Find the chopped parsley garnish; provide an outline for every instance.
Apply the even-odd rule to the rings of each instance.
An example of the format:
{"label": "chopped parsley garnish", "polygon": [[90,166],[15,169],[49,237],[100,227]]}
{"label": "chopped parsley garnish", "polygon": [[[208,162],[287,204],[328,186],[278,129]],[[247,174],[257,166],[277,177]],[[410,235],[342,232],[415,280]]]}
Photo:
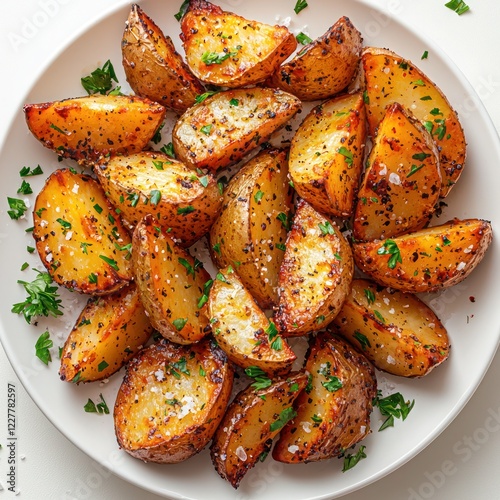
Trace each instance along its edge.
{"label": "chopped parsley garnish", "polygon": [[235,98],[231,98],[229,102],[230,106],[236,107],[239,106],[239,100]]}
{"label": "chopped parsley garnish", "polygon": [[358,340],[363,350],[366,350],[366,348],[372,347],[367,337],[358,330],[356,330],[353,335],[356,340]]}
{"label": "chopped parsley garnish", "polygon": [[353,153],[343,146],[336,151],[340,154],[345,157],[345,161],[350,168],[353,164]]}
{"label": "chopped parsley garnish", "polygon": [[365,451],[365,446],[361,445],[357,452],[353,455],[354,454],[349,454],[344,456],[344,462],[342,472],[346,472],[347,470],[351,469],[357,465],[361,460],[367,457]]}
{"label": "chopped parsley garnish", "polygon": [[100,258],[116,271],[120,270],[119,269],[117,262],[115,260],[103,255],[99,255],[99,259]]}
{"label": "chopped parsley garnish", "polygon": [[383,398],[381,396],[381,391],[379,390],[373,401],[373,405],[378,407],[382,415],[387,417],[379,429],[381,431],[389,427],[394,426],[394,419],[399,418],[404,421],[414,406],[416,400],[410,401],[405,401],[405,400],[401,393],[397,392]]}
{"label": "chopped parsley garnish", "polygon": [[410,171],[406,176],[408,178],[415,174],[417,172],[424,167],[424,164],[417,165],[413,164],[412,165]]}
{"label": "chopped parsley garnish", "polygon": [[103,397],[102,392],[99,396],[100,398],[100,402],[96,404],[89,398],[87,403],[84,406],[84,410],[88,413],[109,414],[109,409]]}
{"label": "chopped parsley garnish", "polygon": [[183,355],[178,361],[171,363],[166,366],[167,373],[171,374],[175,377],[179,379],[180,377],[180,373],[182,373],[187,376],[190,376],[190,372],[188,368],[187,367],[187,361],[185,357]]}
{"label": "chopped parsley garnish", "polygon": [[177,157],[176,156],[173,144],[174,143],[170,142],[164,146],[159,150],[168,156],[175,159]]}
{"label": "chopped parsley garnish", "polygon": [[427,50],[425,50],[422,55],[421,58],[421,60],[427,59],[429,54]]}
{"label": "chopped parsley garnish", "polygon": [[400,253],[400,251],[395,241],[391,240],[392,239],[387,239],[383,244],[377,251],[378,255],[390,255],[388,262],[388,267],[391,269],[395,269],[397,262],[402,263],[402,259]]}
{"label": "chopped parsley garnish", "polygon": [[72,227],[71,223],[61,218],[59,218],[55,220],[60,224],[63,229],[63,231],[67,231],[71,229]]}
{"label": "chopped parsley garnish", "polygon": [[419,160],[417,161],[422,161],[431,156],[431,154],[426,153],[422,152],[421,153],[417,153],[412,156],[412,159]]}
{"label": "chopped parsley garnish", "polygon": [[26,195],[34,193],[29,183],[24,180],[23,180],[21,185],[19,189],[18,188],[17,193]]}
{"label": "chopped parsley garnish", "polygon": [[177,214],[180,215],[186,215],[195,211],[195,209],[193,206],[189,205],[185,207],[179,207],[177,210]]}
{"label": "chopped parsley garnish", "polygon": [[281,411],[279,416],[277,420],[276,420],[270,424],[270,431],[272,432],[276,431],[280,429],[287,423],[297,415],[297,413],[292,406]]}
{"label": "chopped parsley garnish", "polygon": [[151,205],[156,206],[161,200],[162,195],[160,190],[152,190],[150,193],[150,201]]}
{"label": "chopped parsley garnish", "polygon": [[256,390],[260,390],[269,387],[272,383],[271,379],[269,378],[263,370],[256,366],[250,366],[245,369],[245,373],[256,381],[250,385]]}
{"label": "chopped parsley garnish", "polygon": [[264,192],[259,190],[255,193],[254,198],[254,199],[256,203],[260,203],[261,200],[264,196]]}
{"label": "chopped parsley garnish", "polygon": [[11,219],[16,220],[22,217],[28,208],[23,200],[7,197],[7,199],[10,210],[6,211]]}
{"label": "chopped parsley garnish", "polygon": [[51,354],[49,349],[53,347],[53,342],[50,338],[50,334],[49,331],[44,331],[37,340],[35,346],[35,354],[44,364],[48,365],[48,363],[52,361]]}
{"label": "chopped parsley garnish", "polygon": [[416,80],[410,83],[413,85],[418,86],[425,86],[425,82],[421,79],[417,79],[419,80]]}
{"label": "chopped parsley garnish", "polygon": [[198,301],[198,305],[197,305],[199,309],[203,307],[208,300],[210,290],[213,284],[213,280],[209,279],[208,281],[204,283],[203,290],[203,294]]}
{"label": "chopped parsley garnish", "polygon": [[133,192],[129,194],[128,193],[127,200],[130,201],[130,206],[134,208],[136,207],[139,201],[140,197],[139,193]]}
{"label": "chopped parsley garnish", "polygon": [[322,386],[330,392],[334,392],[342,388],[342,383],[338,377],[330,375],[326,375],[324,376],[328,379],[326,382],[322,382]]}
{"label": "chopped parsley garnish", "polygon": [[445,4],[445,6],[454,11],[459,15],[461,15],[469,10],[471,8],[462,0],[451,0]]}
{"label": "chopped parsley garnish", "polygon": [[302,32],[301,32],[297,34],[296,37],[297,42],[303,45],[306,45],[312,42],[313,40],[307,35]]}
{"label": "chopped parsley garnish", "polygon": [[33,169],[29,168],[31,167],[24,166],[20,171],[20,176],[22,177],[33,176],[43,174],[43,171],[39,164],[38,166]]}
{"label": "chopped parsley garnish", "polygon": [[101,372],[106,369],[109,365],[105,360],[102,360],[98,365],[98,372]]}
{"label": "chopped parsley garnish", "polygon": [[298,14],[304,9],[309,6],[306,0],[297,0],[297,1],[294,8],[294,12],[297,14]]}
{"label": "chopped parsley garnish", "polygon": [[113,88],[113,81],[118,83],[118,80],[111,62],[108,59],[102,67],[95,70],[88,76],[81,78],[82,85],[89,95],[99,93],[104,95]]}
{"label": "chopped parsley garnish", "polygon": [[364,293],[366,298],[367,298],[368,302],[369,305],[374,303],[375,301],[375,295],[372,290],[368,289],[364,289]]}
{"label": "chopped parsley garnish", "polygon": [[180,21],[185,14],[189,6],[190,0],[184,0],[180,7],[179,11],[174,15],[174,16],[177,21]]}
{"label": "chopped parsley garnish", "polygon": [[221,53],[211,52],[207,51],[201,56],[201,61],[207,65],[221,64],[228,59],[236,56],[238,52],[242,47],[238,45],[232,52],[228,50]]}
{"label": "chopped parsley garnish", "polygon": [[365,104],[369,104],[370,103],[369,94],[368,96],[368,92],[369,91],[365,90],[363,92],[363,100]]}
{"label": "chopped parsley garnish", "polygon": [[195,97],[195,101],[196,103],[200,103],[204,102],[207,98],[220,92],[219,90],[215,91],[208,91],[202,94],[200,94]]}
{"label": "chopped parsley garnish", "polygon": [[282,212],[280,212],[277,216],[276,218],[281,222],[283,226],[287,231],[290,230],[291,226],[291,222],[289,219],[289,218],[286,213]]}
{"label": "chopped parsley garnish", "polygon": [[98,276],[94,273],[91,273],[88,277],[89,283],[92,284],[97,284],[98,280]]}
{"label": "chopped parsley garnish", "polygon": [[329,221],[325,221],[325,223],[319,223],[318,226],[321,231],[322,234],[325,235],[334,235],[335,233],[335,231],[332,225]]}
{"label": "chopped parsley garnish", "polygon": [[158,144],[161,142],[162,138],[161,131],[163,128],[165,124],[163,122],[157,129],[154,134],[151,140],[154,144]]}
{"label": "chopped parsley garnish", "polygon": [[208,124],[206,125],[205,125],[200,128],[200,132],[201,132],[205,135],[209,136],[213,126],[212,124]]}

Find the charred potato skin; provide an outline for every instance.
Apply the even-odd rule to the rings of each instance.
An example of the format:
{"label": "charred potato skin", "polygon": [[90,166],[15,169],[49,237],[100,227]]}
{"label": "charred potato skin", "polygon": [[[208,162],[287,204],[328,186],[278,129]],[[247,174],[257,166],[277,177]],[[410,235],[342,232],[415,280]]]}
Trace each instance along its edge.
{"label": "charred potato skin", "polygon": [[342,336],[357,348],[372,362],[377,369],[399,376],[410,377],[423,377],[448,358],[451,347],[446,329],[431,309],[415,295],[381,287],[371,280],[355,279],[352,285],[351,293],[345,301],[341,310],[333,322]]}
{"label": "charred potato skin", "polygon": [[174,148],[178,159],[193,168],[206,169],[214,173],[238,162],[250,151],[267,140],[271,134],[286,124],[301,108],[301,102],[294,96],[279,90],[259,87],[223,91],[209,97],[201,103],[187,110],[175,124],[172,134]]}
{"label": "charred potato skin", "polygon": [[137,287],[133,283],[113,294],[104,298],[91,297],[78,318],[63,347],[61,354],[61,363],[59,373],[61,380],[75,383],[96,381],[106,379],[115,373],[145,345],[153,331],[149,320],[140,301]]}
{"label": "charred potato skin", "polygon": [[[463,281],[482,260],[493,238],[491,222],[479,219],[455,219],[444,224],[431,227],[383,241],[379,240],[368,242],[354,242],[353,247],[354,260],[360,269],[379,284],[409,293],[434,292],[442,288],[450,287]],[[393,267],[389,265],[391,258],[396,259],[386,250],[392,245],[391,241],[396,245],[400,258]]]}
{"label": "charred potato skin", "polygon": [[307,374],[299,373],[290,374],[286,379],[277,379],[267,389],[255,390],[250,386],[237,394],[229,406],[223,419],[216,430],[210,450],[212,461],[216,470],[222,478],[230,482],[233,487],[237,489],[244,476],[257,462],[262,453],[267,453],[271,449],[273,438],[280,432],[279,428],[271,430],[271,426],[279,417],[281,412],[291,407],[293,402],[305,387],[308,379]]}
{"label": "charred potato skin", "polygon": [[165,118],[166,108],[158,103],[136,96],[116,96],[95,94],[92,95],[50,102],[25,105],[23,109],[29,130],[44,146],[54,151],[61,157],[73,159],[84,165],[91,165],[101,158],[113,153],[128,154],[140,151],[145,148]]}
{"label": "charred potato skin", "polygon": [[137,4],[133,4],[127,21],[122,40],[122,61],[128,83],[136,94],[145,97],[177,112],[181,113],[196,103],[196,96],[203,93],[205,89],[192,73],[176,49],[170,37],[163,34],[160,28],[144,12]]}
{"label": "charred potato skin", "polygon": [[[115,432],[119,446],[131,455],[146,462],[167,463],[176,463],[184,461],[199,452],[208,444],[225,412],[231,394],[233,378],[233,370],[224,353],[212,342],[206,339],[199,343],[188,346],[180,346],[164,339],[143,350],[129,362],[125,376],[117,395],[114,411]],[[179,418],[174,414],[165,420],[165,413],[175,406],[168,403],[166,399],[182,401],[183,396],[190,397],[200,403],[200,409]],[[185,363],[189,374],[177,371],[177,376],[172,375],[172,371],[178,362]],[[181,422],[185,417],[191,419],[188,423]],[[165,395],[162,387],[165,383],[167,390]],[[200,366],[205,374],[200,374]]]}
{"label": "charred potato skin", "polygon": [[[297,43],[294,35],[284,26],[272,26],[249,20],[230,12],[224,11],[218,6],[204,0],[191,0],[187,11],[181,20],[181,37],[183,41],[188,65],[196,76],[202,81],[211,84],[231,88],[252,85],[263,81],[272,74],[287,57],[295,50]],[[230,57],[219,63],[211,64],[203,61],[205,53],[230,54],[234,51],[234,57]],[[225,38],[221,36],[221,32],[226,34]]]}
{"label": "charred potato skin", "polygon": [[[370,433],[370,417],[373,407],[372,402],[377,393],[377,382],[374,368],[364,356],[336,334],[334,329],[317,333],[311,337],[309,350],[306,356],[305,370],[309,375],[309,381],[306,390],[302,391],[294,402],[294,409],[298,414],[284,426],[271,454],[275,460],[286,463],[314,462],[327,459],[341,455],[344,451],[360,441]],[[323,384],[329,381],[336,376],[342,385],[338,390],[331,392]]]}
{"label": "charred potato skin", "polygon": [[349,291],[354,271],[354,264],[350,245],[334,223],[320,214],[304,200],[300,200],[287,238],[285,256],[280,269],[279,278],[279,291],[280,299],[275,315],[275,320],[279,330],[285,337],[303,335],[323,328],[330,323],[338,312]]}
{"label": "charred potato skin", "polygon": [[[215,178],[210,174],[203,175],[195,172],[180,162],[161,153],[147,151],[127,156],[114,156],[99,163],[95,170],[101,184],[114,205],[121,210],[122,220],[132,229],[148,214],[153,215],[159,224],[169,231],[169,235],[183,247],[189,247],[207,233],[219,213],[223,198],[219,191]],[[151,194],[153,190],[160,191],[160,199],[155,203],[151,202]]]}
{"label": "charred potato skin", "polygon": [[211,257],[217,268],[222,268],[231,265],[236,269],[239,277],[263,309],[270,308],[278,303],[278,272],[285,253],[279,247],[285,244],[287,231],[277,217],[283,213],[287,218],[292,210],[292,190],[287,177],[287,149],[270,149],[259,153],[236,173],[224,190],[224,201],[220,213],[209,232]]}
{"label": "charred potato skin", "polygon": [[413,116],[398,103],[393,103],[387,107],[385,115],[378,127],[374,145],[366,162],[367,166],[359,191],[353,224],[353,235],[356,240],[365,240],[384,239],[421,229],[428,224],[439,198],[441,186],[441,174],[439,166],[439,154],[430,134]]}
{"label": "charred potato skin", "polygon": [[[440,193],[440,197],[446,197],[458,180],[463,171],[466,159],[466,139],[457,114],[439,88],[419,69],[412,62],[401,57],[390,50],[370,47],[365,47],[362,52],[361,61],[364,84],[367,95],[367,115],[370,132],[373,136],[383,116],[386,106],[393,102],[398,102],[408,109],[424,124],[431,129],[433,138],[439,151],[442,182]],[[437,108],[440,114],[436,116],[430,112]]]}
{"label": "charred potato skin", "polygon": [[303,101],[309,101],[326,99],[344,90],[352,81],[356,73],[361,53],[362,41],[361,33],[357,30],[348,17],[343,16],[321,36],[309,44],[303,49],[290,61],[283,64],[271,78],[271,86],[276,86],[295,95]]}
{"label": "charred potato skin", "polygon": [[[206,304],[199,308],[199,301],[204,293],[204,285],[211,279],[209,273],[202,267],[198,267],[193,258],[188,251],[177,245],[167,233],[156,225],[152,216],[148,215],[135,228],[132,240],[132,257],[136,281],[139,288],[141,300],[153,326],[167,339],[175,343],[188,344],[198,342],[210,333],[210,328]],[[184,324],[176,324],[176,320],[185,320]]]}
{"label": "charred potato skin", "polygon": [[133,271],[128,250],[119,250],[115,245],[125,249],[131,242],[130,236],[98,182],[88,175],[74,173],[69,169],[59,169],[51,174],[36,199],[33,214],[34,229],[33,234],[40,259],[56,283],[71,290],[93,295],[103,295],[115,292],[129,283],[133,278]]}

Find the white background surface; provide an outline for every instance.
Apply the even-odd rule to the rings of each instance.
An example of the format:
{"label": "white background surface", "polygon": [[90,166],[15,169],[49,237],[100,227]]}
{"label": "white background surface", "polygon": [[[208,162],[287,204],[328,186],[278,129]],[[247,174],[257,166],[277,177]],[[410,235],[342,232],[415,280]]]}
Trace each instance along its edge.
{"label": "white background surface", "polygon": [[[500,377],[500,355],[497,355],[482,384],[465,408],[451,425],[426,449],[410,462],[385,478],[357,492],[344,497],[353,500],[373,498],[390,500],[449,499],[459,500],[500,498],[500,394],[498,381]],[[76,448],[52,426],[33,403],[22,387],[0,347],[0,445],[0,486],[0,500],[14,498],[15,494],[8,491],[6,438],[7,434],[7,383],[15,383],[17,391],[17,416],[18,454],[17,477],[18,497],[26,499],[85,499],[126,500],[140,498],[146,500],[160,498],[130,485],[101,468]],[[0,51],[2,66],[0,81],[0,138],[4,134],[13,115],[19,112],[23,96],[40,70],[77,27],[116,5],[128,3],[123,1],[85,0],[24,0],[20,2],[5,2],[0,20]],[[500,131],[500,67],[496,51],[500,43],[500,5],[497,0],[469,0],[471,11],[459,17],[444,6],[445,0],[372,0],[374,4],[385,6],[412,23],[421,33],[431,36],[460,68],[476,90],[488,110],[496,128]],[[463,103],[459,109],[466,113],[469,103]],[[310,4],[320,4],[322,0],[309,0]],[[405,423],[411,433],[411,420]],[[481,332],[476,334],[480,343]],[[206,499],[212,498],[207,490]],[[296,0],[290,0],[292,8]],[[1,165],[3,171],[9,165]]]}

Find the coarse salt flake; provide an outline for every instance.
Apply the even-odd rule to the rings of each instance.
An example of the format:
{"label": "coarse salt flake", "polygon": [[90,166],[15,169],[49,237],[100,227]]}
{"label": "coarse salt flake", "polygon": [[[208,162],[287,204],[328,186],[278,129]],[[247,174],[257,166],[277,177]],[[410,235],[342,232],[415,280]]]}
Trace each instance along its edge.
{"label": "coarse salt flake", "polygon": [[299,449],[300,448],[296,445],[291,445],[289,446],[288,447],[288,452],[292,453],[292,454],[296,453]]}

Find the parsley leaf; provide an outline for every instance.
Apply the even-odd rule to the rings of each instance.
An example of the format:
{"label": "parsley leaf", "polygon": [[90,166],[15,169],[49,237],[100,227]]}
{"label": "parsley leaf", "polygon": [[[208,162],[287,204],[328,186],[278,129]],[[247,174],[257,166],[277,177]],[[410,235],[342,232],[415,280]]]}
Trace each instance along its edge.
{"label": "parsley leaf", "polygon": [[397,262],[402,263],[402,259],[400,253],[400,251],[395,241],[391,240],[392,239],[387,239],[383,244],[377,251],[378,255],[390,255],[388,262],[388,267],[391,269],[395,269]]}
{"label": "parsley leaf", "polygon": [[294,8],[294,12],[297,14],[298,14],[304,9],[308,6],[308,4],[306,0],[297,0],[297,1]]}
{"label": "parsley leaf", "polygon": [[84,406],[84,410],[88,413],[109,414],[109,409],[103,397],[102,392],[99,396],[100,398],[100,402],[96,404],[89,398],[87,403]]}
{"label": "parsley leaf", "polygon": [[364,451],[366,446],[362,445],[354,455],[350,454],[344,456],[344,462],[342,472],[346,472],[347,470],[351,469],[359,463],[359,461],[367,457],[366,453]]}
{"label": "parsley leaf", "polygon": [[255,379],[255,382],[250,385],[256,390],[264,389],[270,386],[272,383],[271,379],[268,377],[264,371],[256,366],[250,366],[245,369],[245,373],[250,377]]}
{"label": "parsley leaf", "polygon": [[277,420],[276,420],[270,424],[270,431],[273,432],[278,430],[282,428],[283,426],[297,415],[297,413],[292,406],[281,411],[279,416]]}
{"label": "parsley leaf", "polygon": [[81,78],[82,85],[89,95],[99,93],[104,95],[111,90],[113,85],[112,81],[118,82],[113,66],[109,59],[108,59],[102,67],[95,70],[88,76]]}
{"label": "parsley leaf", "polygon": [[7,199],[10,210],[6,211],[11,219],[16,220],[22,217],[28,208],[23,200],[15,198],[7,197]]}
{"label": "parsley leaf", "polygon": [[53,347],[53,342],[50,338],[50,334],[49,331],[44,331],[37,340],[35,346],[35,354],[44,364],[48,365],[48,363],[52,361],[51,354],[49,349]]}
{"label": "parsley leaf", "polygon": [[459,15],[461,15],[471,9],[470,8],[463,0],[451,0],[445,4],[445,6],[454,11]]}
{"label": "parsley leaf", "polygon": [[387,417],[379,429],[381,431],[389,427],[394,426],[394,419],[399,418],[404,421],[414,406],[415,400],[411,402],[405,400],[401,393],[397,392],[383,398],[381,396],[381,391],[379,390],[373,401],[373,405],[378,407],[382,415]]}

